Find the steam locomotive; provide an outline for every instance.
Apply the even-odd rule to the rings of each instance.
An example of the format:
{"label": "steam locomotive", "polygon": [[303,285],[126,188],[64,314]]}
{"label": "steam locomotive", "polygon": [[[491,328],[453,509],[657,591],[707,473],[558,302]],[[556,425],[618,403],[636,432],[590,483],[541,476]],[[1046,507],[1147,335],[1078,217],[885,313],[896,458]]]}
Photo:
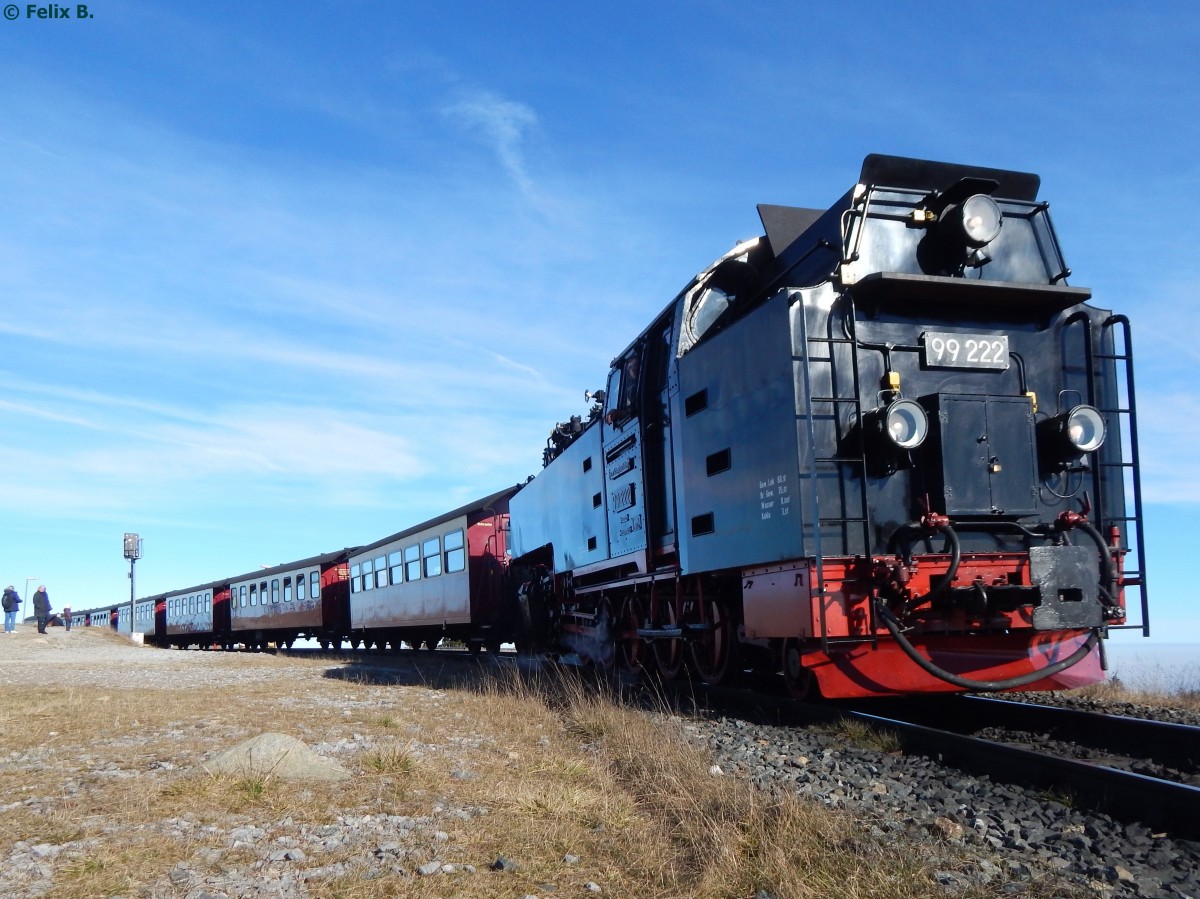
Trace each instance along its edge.
{"label": "steam locomotive", "polygon": [[[544,646],[565,646],[601,665],[653,666],[670,677],[686,662],[700,680],[717,683],[747,664],[778,670],[795,696],[851,697],[961,690],[1054,689],[1101,679],[1101,637],[1126,621],[1126,591],[1137,591],[1147,628],[1130,333],[1127,318],[1086,306],[1090,291],[1066,285],[1067,268],[1036,175],[871,155],[854,187],[826,211],[760,205],[764,236],[741,243],[695,277],[614,362],[590,416],[559,424],[546,447],[543,471],[512,498],[510,543],[524,618]],[[1135,547],[1137,569],[1124,564]]]}
{"label": "steam locomotive", "polygon": [[[751,667],[778,675],[791,695],[839,698],[969,690],[1061,689],[1102,679],[1104,637],[1111,628],[1148,626],[1129,320],[1088,305],[1090,291],[1072,285],[1036,175],[872,154],[853,188],[827,210],[759,205],[765,235],[739,244],[695,277],[613,361],[604,387],[584,396],[591,409],[555,426],[543,452],[543,470],[527,482],[374,544],[324,557],[145,600],[130,626],[172,645],[283,642],[305,635],[328,645],[434,645],[442,634],[495,651],[502,642],[607,668],[618,666],[717,683]],[[1140,606],[1140,625],[1126,623],[1129,605]],[[292,585],[290,598],[280,595],[276,574]]]}

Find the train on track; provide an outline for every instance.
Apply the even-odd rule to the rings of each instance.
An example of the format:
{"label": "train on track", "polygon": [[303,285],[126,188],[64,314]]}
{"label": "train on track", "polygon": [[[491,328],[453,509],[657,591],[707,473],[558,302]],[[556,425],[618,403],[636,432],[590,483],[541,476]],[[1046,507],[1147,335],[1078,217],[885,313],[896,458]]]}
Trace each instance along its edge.
{"label": "train on track", "polygon": [[435,646],[445,637],[493,653],[503,643],[606,668],[619,667],[717,683],[749,669],[774,674],[793,696],[840,698],[941,692],[1068,688],[1103,678],[1103,639],[1113,627],[1148,628],[1131,337],[1127,318],[1089,305],[1090,290],[1067,284],[1069,273],[1035,174],[872,154],[853,187],[827,210],[759,205],[764,235],[741,243],[696,275],[613,361],[604,388],[584,395],[591,408],[553,427],[536,477],[378,541],[138,600],[84,614],[165,647],[289,646],[303,637],[329,647]]}

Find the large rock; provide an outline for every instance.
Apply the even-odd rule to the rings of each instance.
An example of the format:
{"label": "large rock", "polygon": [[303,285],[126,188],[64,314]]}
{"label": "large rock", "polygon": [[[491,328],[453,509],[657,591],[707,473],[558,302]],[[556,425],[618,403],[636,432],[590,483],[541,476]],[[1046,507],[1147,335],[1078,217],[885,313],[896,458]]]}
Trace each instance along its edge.
{"label": "large rock", "polygon": [[220,753],[201,766],[211,774],[269,777],[287,780],[341,781],[351,778],[351,773],[337,763],[318,756],[299,740],[280,733],[264,733]]}

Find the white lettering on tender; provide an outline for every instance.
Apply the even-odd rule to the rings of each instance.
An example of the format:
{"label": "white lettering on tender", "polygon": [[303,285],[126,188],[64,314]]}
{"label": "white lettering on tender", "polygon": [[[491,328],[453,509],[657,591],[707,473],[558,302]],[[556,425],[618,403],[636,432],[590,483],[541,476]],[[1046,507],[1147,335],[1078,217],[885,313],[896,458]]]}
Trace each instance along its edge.
{"label": "white lettering on tender", "polygon": [[787,506],[791,499],[787,482],[787,474],[778,474],[767,478],[759,480],[760,520],[772,519],[773,510],[778,504],[781,515],[788,515],[790,510]]}

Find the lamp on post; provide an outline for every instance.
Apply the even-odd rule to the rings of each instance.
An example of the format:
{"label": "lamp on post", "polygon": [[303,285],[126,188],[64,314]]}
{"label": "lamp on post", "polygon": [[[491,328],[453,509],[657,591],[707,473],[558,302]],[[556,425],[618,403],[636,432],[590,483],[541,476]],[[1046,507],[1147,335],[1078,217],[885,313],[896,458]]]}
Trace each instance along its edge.
{"label": "lamp on post", "polygon": [[135,563],[142,555],[142,541],[138,534],[126,532],[123,537],[124,557],[130,561],[130,598],[129,631],[131,638],[134,631],[135,587],[135,572],[134,567]]}

